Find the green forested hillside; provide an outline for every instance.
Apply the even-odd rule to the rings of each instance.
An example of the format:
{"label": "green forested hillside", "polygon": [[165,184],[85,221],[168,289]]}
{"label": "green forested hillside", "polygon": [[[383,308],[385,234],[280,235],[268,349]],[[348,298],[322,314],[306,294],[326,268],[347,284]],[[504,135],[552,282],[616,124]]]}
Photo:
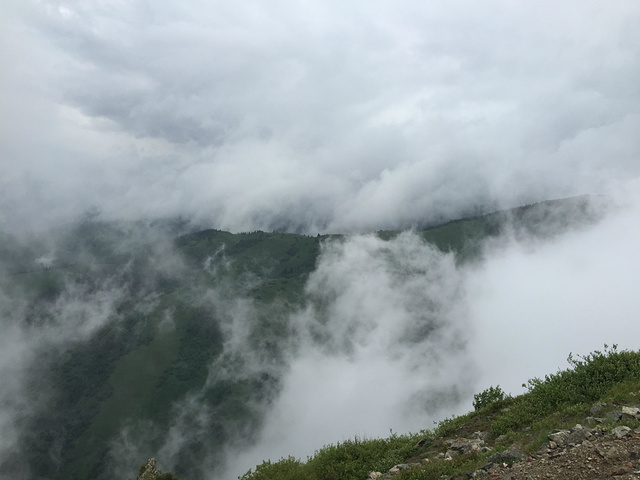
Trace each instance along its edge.
{"label": "green forested hillside", "polygon": [[[304,283],[315,267],[324,242],[342,240],[340,236],[255,232],[234,234],[213,229],[172,237],[146,225],[109,223],[90,218],[46,238],[26,240],[3,234],[0,249],[2,294],[11,300],[2,308],[3,322],[42,335],[42,340],[34,341],[25,392],[34,408],[20,420],[17,455],[0,467],[0,473],[8,476],[27,471],[31,479],[110,478],[109,466],[119,454],[113,443],[125,435],[135,436],[137,465],[175,437],[176,475],[194,480],[203,474],[193,466],[223,458],[225,447],[250,444],[263,420],[263,410],[278,393],[291,324],[289,313],[304,306]],[[443,251],[454,251],[460,263],[481,257],[483,240],[507,233],[546,236],[595,219],[586,197],[544,203],[475,218],[458,220],[420,232],[424,239]],[[241,347],[227,344],[229,330],[239,328],[233,321],[240,316],[249,324]],[[194,401],[205,408],[208,420],[203,423],[201,413],[189,409]],[[381,238],[392,239],[396,232],[378,232]],[[191,433],[188,438],[178,437],[185,429]]]}

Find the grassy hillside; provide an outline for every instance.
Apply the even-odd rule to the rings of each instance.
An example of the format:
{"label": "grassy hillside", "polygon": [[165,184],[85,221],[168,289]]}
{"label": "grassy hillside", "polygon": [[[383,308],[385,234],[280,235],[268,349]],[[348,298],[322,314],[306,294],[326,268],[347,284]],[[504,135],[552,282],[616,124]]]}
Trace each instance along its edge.
{"label": "grassy hillside", "polygon": [[[423,430],[414,434],[394,435],[384,439],[356,439],[326,446],[304,461],[290,457],[273,463],[265,462],[242,476],[241,480],[331,480],[366,479],[371,471],[385,472],[397,464],[416,464],[399,472],[393,478],[410,479],[468,478],[465,473],[481,469],[491,454],[515,447],[525,454],[532,454],[538,450],[555,429],[570,428],[590,417],[590,409],[596,402],[620,405],[636,405],[640,400],[640,351],[620,351],[614,346],[610,349],[605,345],[604,351],[596,351],[583,357],[569,356],[570,369],[528,381],[528,393],[515,397],[505,396],[499,387],[493,387],[475,396],[475,411],[442,422],[434,430]],[[447,451],[450,446],[449,440],[472,437],[475,432],[486,432],[487,444],[493,448],[439,460],[437,455]],[[621,421],[611,420],[600,425],[605,431],[621,423],[635,429],[640,426],[640,420],[630,419]]]}
{"label": "grassy hillside", "polygon": [[[71,228],[44,238],[20,241],[4,233],[0,239],[0,290],[6,300],[2,306],[3,326],[16,325],[42,340],[33,340],[26,394],[34,405],[33,412],[20,421],[19,455],[0,467],[0,474],[11,475],[16,471],[29,471],[32,478],[109,478],[105,466],[113,462],[113,442],[123,431],[134,432],[143,448],[138,454],[150,456],[181,428],[189,429],[192,436],[181,445],[175,470],[180,477],[194,479],[203,473],[193,469],[206,456],[215,462],[225,446],[249,444],[263,421],[263,410],[281,389],[279,372],[285,365],[284,354],[292,325],[289,313],[304,306],[304,284],[315,267],[324,241],[340,241],[340,236],[312,236],[263,232],[237,233],[208,230],[172,238],[146,225],[105,223],[89,217]],[[484,241],[504,234],[546,236],[595,220],[588,198],[547,202],[475,218],[457,220],[422,232],[423,238],[444,251],[454,251],[460,263],[480,258]],[[414,438],[395,437],[373,444],[393,461],[410,453],[407,446]],[[248,324],[241,351],[226,344],[239,316]],[[207,407],[207,425],[187,407],[192,399]],[[337,447],[328,447],[323,455],[348,455]],[[378,232],[382,239],[392,239],[397,232]],[[287,460],[293,470],[304,467],[297,461]],[[270,467],[265,466],[253,475],[259,479]],[[501,420],[508,428],[516,421],[505,418]],[[358,440],[348,448],[361,448]]]}

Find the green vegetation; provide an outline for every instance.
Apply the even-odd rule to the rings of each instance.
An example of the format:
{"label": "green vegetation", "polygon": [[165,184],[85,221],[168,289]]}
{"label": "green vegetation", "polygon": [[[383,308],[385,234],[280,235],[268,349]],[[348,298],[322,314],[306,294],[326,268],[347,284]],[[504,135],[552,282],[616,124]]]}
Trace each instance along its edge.
{"label": "green vegetation", "polygon": [[[393,478],[425,480],[457,475],[480,468],[494,451],[500,451],[514,444],[527,453],[539,449],[553,429],[570,427],[583,421],[594,402],[638,403],[640,391],[640,351],[619,351],[615,345],[610,348],[605,345],[604,352],[596,351],[583,357],[569,356],[570,369],[528,381],[529,392],[516,397],[507,396],[499,387],[492,387],[475,396],[474,411],[442,422],[433,430],[423,430],[417,434],[393,435],[387,439],[355,440],[322,448],[304,462],[291,457],[272,463],[267,461],[242,476],[239,480],[316,479],[344,480],[365,479],[370,471],[385,472],[396,464],[418,462],[423,458],[435,456],[448,448],[445,440],[469,436],[478,431],[489,431],[497,447],[491,452],[475,453],[457,456],[450,461],[432,461],[400,472]],[[637,420],[628,420],[623,423],[636,428],[640,424]]]}
{"label": "green vegetation", "polygon": [[506,396],[505,394],[499,386],[495,387],[492,386],[480,393],[474,395],[473,407],[476,411],[495,403],[500,402],[504,400]]}
{"label": "green vegetation", "polygon": [[[19,240],[0,231],[0,293],[6,300],[0,313],[9,324],[42,334],[25,387],[34,404],[33,413],[20,421],[25,434],[20,438],[21,461],[36,478],[109,478],[110,447],[123,426],[152,425],[143,438],[150,456],[163,444],[185,398],[197,398],[213,413],[205,429],[198,418],[184,420],[196,433],[179,454],[175,471],[183,478],[196,478],[192,468],[213,452],[221,452],[232,434],[249,444],[260,429],[263,410],[283,386],[277,372],[285,364],[286,347],[293,327],[290,313],[305,306],[304,285],[315,267],[324,242],[343,237],[256,232],[234,234],[211,229],[176,237],[160,230],[142,224],[110,223],[89,215],[76,225],[43,239]],[[419,232],[425,241],[455,255],[458,262],[473,261],[481,256],[485,241],[509,231],[545,236],[593,220],[585,197],[544,203],[474,218],[460,219]],[[359,476],[368,468],[382,468],[410,455],[418,436],[410,435],[381,440],[355,440],[324,448],[306,463],[290,459],[264,466],[251,475],[265,475],[273,469],[282,479],[302,468],[308,478],[340,478]],[[478,398],[478,414],[513,403],[512,416],[495,414],[489,429],[495,434],[524,424],[538,405],[503,397],[491,390]],[[246,325],[245,349],[262,355],[252,371],[243,370],[244,355],[225,350],[226,334],[238,315]],[[109,316],[94,329],[85,328],[103,304]],[[69,322],[74,333],[62,343],[46,333],[65,329]],[[560,406],[599,394],[592,385],[577,399],[563,399]],[[437,431],[459,428],[462,417],[442,424]],[[545,401],[551,394],[536,384],[530,386]],[[603,377],[617,379],[620,372],[601,371]],[[575,369],[581,371],[580,361],[590,363],[598,358],[576,359]],[[379,232],[381,239],[392,239],[398,232]],[[345,461],[350,466],[343,472],[334,469]]]}
{"label": "green vegetation", "polygon": [[586,356],[575,358],[570,354],[568,361],[573,368],[553,374],[546,375],[544,379],[533,379],[528,382],[528,394],[512,400],[507,411],[493,421],[491,427],[492,433],[498,435],[530,425],[541,417],[557,411],[569,411],[579,405],[583,405],[598,399],[617,385],[623,382],[640,378],[640,356],[636,352],[618,351],[615,344],[610,350],[605,344],[605,352],[596,351]]}
{"label": "green vegetation", "polygon": [[388,438],[382,439],[362,440],[358,438],[333,445],[326,446],[317,452],[304,463],[291,457],[272,463],[268,461],[256,467],[254,472],[249,471],[240,479],[245,480],[264,480],[273,479],[288,480],[301,479],[324,480],[335,480],[355,478],[366,478],[370,470],[383,470],[401,462],[413,452],[415,443],[422,437],[415,435],[392,435]]}

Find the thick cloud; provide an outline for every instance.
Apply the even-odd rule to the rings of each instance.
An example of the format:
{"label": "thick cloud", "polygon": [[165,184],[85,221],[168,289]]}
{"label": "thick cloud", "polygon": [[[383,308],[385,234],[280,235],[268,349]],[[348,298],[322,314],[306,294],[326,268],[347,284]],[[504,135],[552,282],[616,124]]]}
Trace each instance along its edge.
{"label": "thick cloud", "polygon": [[[570,367],[566,362],[568,354],[584,355],[608,345],[637,351],[640,339],[636,326],[640,310],[635,281],[640,263],[638,251],[640,209],[628,203],[611,212],[600,223],[568,229],[564,234],[534,237],[507,234],[486,243],[484,261],[457,265],[451,255],[443,255],[409,231],[386,243],[373,236],[354,236],[341,243],[326,244],[305,289],[312,306],[295,317],[300,347],[292,353],[283,381],[284,387],[267,416],[260,440],[254,447],[232,452],[226,477],[233,478],[266,459],[276,460],[290,455],[304,459],[322,446],[348,439],[387,436],[390,430],[405,433],[433,427],[433,421],[472,410],[472,395],[497,384],[513,396],[525,392],[520,386],[528,380]],[[638,194],[627,193],[627,202]]]}
{"label": "thick cloud", "polygon": [[296,335],[284,377],[284,387],[267,416],[260,442],[253,448],[232,452],[227,478],[232,478],[268,458],[276,459],[289,455],[305,458],[323,445],[359,436],[368,438],[388,435],[390,428],[399,433],[430,427],[432,419],[440,419],[465,405],[472,392],[473,379],[476,368],[467,352],[468,317],[461,274],[456,267],[453,255],[442,253],[413,233],[407,232],[388,242],[373,236],[358,236],[325,244],[316,268],[306,286],[307,308],[292,317]]}
{"label": "thick cloud", "polygon": [[[460,0],[438,4],[411,1],[305,2],[98,2],[5,1],[0,38],[0,209],[0,230],[44,230],[92,209],[111,219],[180,216],[196,224],[237,231],[275,230],[354,233],[427,224],[469,214],[551,198],[602,192],[632,204],[591,229],[542,243],[501,243],[476,270],[462,271],[408,235],[386,246],[366,235],[327,248],[307,288],[318,304],[299,314],[298,346],[283,372],[283,389],[262,433],[265,443],[246,453],[232,468],[245,469],[266,455],[300,454],[345,436],[386,434],[387,427],[408,428],[441,412],[424,413],[425,392],[440,388],[444,405],[454,408],[457,383],[477,390],[496,382],[516,394],[522,380],[560,368],[568,352],[586,353],[606,341],[637,349],[637,340],[628,333],[639,310],[632,289],[638,269],[637,192],[640,173],[640,92],[636,86],[640,73],[640,5],[634,0],[511,3],[497,0],[477,4]],[[427,321],[420,313],[440,305],[443,348],[465,346],[448,366],[461,374],[448,383],[429,375],[415,381],[415,360],[426,358],[431,342],[409,344],[384,332],[406,333]],[[32,337],[11,326],[1,341],[0,377],[19,378],[31,358],[26,352],[50,334]],[[200,405],[196,397],[163,452],[172,458]],[[14,403],[0,423],[12,436],[16,419],[29,413]],[[87,297],[79,310],[110,312],[110,303],[100,297]],[[363,403],[382,372],[390,387],[372,403]],[[22,383],[13,380],[0,399],[6,405],[21,396]],[[476,385],[462,378],[469,361],[476,361]],[[323,301],[330,309],[330,331],[320,331]],[[134,424],[120,441],[125,451],[136,432]],[[80,327],[90,330],[106,321],[100,315]],[[2,298],[3,308],[19,311],[21,306]],[[425,306],[438,285],[442,297]],[[313,343],[314,335],[325,335],[326,344]],[[329,415],[341,420],[331,426],[323,421]],[[418,263],[408,267],[399,251]],[[380,363],[370,360],[380,350],[385,352]],[[390,328],[389,319],[400,322],[404,328]],[[330,396],[321,401],[313,392],[319,390]],[[273,441],[286,424],[288,435]],[[440,271],[444,284],[429,276]],[[0,448],[8,453],[13,437]],[[470,391],[458,392],[468,403]]]}
{"label": "thick cloud", "polygon": [[635,207],[627,206],[611,214],[596,226],[564,235],[554,241],[537,244],[512,243],[497,249],[480,269],[466,276],[467,300],[470,306],[470,322],[474,331],[470,349],[483,367],[478,379],[484,388],[500,382],[504,389],[514,394],[522,393],[521,384],[534,376],[540,377],[569,366],[565,361],[570,351],[581,356],[615,343],[622,348],[638,350],[640,339],[636,327],[640,309],[640,301],[635,293],[636,273],[640,265],[638,251],[640,210],[637,202]]}
{"label": "thick cloud", "polygon": [[3,26],[3,63],[10,66],[2,77],[2,221],[6,229],[65,220],[93,205],[109,217],[180,215],[221,228],[235,230],[266,229],[354,231],[399,227],[433,221],[485,209],[586,192],[599,193],[640,174],[636,136],[640,122],[640,103],[635,81],[640,75],[640,39],[636,27],[640,10],[636,2],[538,2],[515,6],[497,0],[479,6],[463,1],[431,6],[418,2],[307,2],[303,3],[215,2],[179,2],[11,2]]}

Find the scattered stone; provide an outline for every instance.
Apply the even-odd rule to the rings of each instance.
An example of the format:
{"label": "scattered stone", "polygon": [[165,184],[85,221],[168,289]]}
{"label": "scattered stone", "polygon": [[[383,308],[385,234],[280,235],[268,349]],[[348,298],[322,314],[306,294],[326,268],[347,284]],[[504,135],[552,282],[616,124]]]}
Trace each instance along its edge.
{"label": "scattered stone", "polygon": [[549,458],[553,459],[565,455],[566,451],[566,450],[559,449],[549,454]]}
{"label": "scattered stone", "polygon": [[621,411],[622,413],[621,415],[623,419],[640,419],[640,408],[636,407],[628,407],[624,406]]}
{"label": "scattered stone", "polygon": [[382,473],[380,472],[371,471],[368,476],[367,479],[370,480],[377,480],[381,478],[382,477]]}
{"label": "scattered stone", "polygon": [[585,418],[584,422],[587,426],[592,427],[594,427],[605,422],[606,418],[588,416],[590,417]]}
{"label": "scattered stone", "polygon": [[[386,472],[391,475],[394,475],[398,473],[402,470],[403,470],[419,466],[421,465],[418,463],[412,463],[408,464],[398,464],[393,467]],[[378,472],[373,472],[376,473]]]}
{"label": "scattered stone", "polygon": [[469,439],[461,438],[446,440],[445,442],[449,447],[445,455],[445,460],[450,460],[457,456],[465,454],[482,452],[490,450],[489,448],[485,446],[485,440],[479,437],[482,437],[486,435],[482,432],[477,432],[473,435],[478,438]]}
{"label": "scattered stone", "polygon": [[614,475],[623,475],[632,473],[633,471],[632,467],[628,466],[623,466],[618,468],[611,473]]}
{"label": "scattered stone", "polygon": [[626,426],[618,426],[613,429],[611,433],[617,439],[622,439],[626,437],[631,432],[631,428],[630,428]]}
{"label": "scattered stone", "polygon": [[157,462],[155,458],[151,458],[140,467],[138,475],[137,480],[155,480],[162,475],[162,472],[158,470],[157,466]]}
{"label": "scattered stone", "polygon": [[557,430],[547,436],[550,442],[554,442],[559,447],[565,446],[568,441],[571,432],[567,430]]}
{"label": "scattered stone", "polygon": [[449,449],[445,454],[445,460],[451,460],[455,457],[460,455],[462,453],[460,452],[461,451]]}
{"label": "scattered stone", "polygon": [[590,411],[591,415],[595,417],[597,414],[601,413],[603,409],[606,405],[605,403],[597,402],[591,407]]}
{"label": "scattered stone", "polygon": [[577,445],[582,443],[583,441],[592,436],[591,430],[587,428],[582,427],[582,425],[578,424],[572,428],[569,435],[567,439],[567,444],[572,444]]}
{"label": "scattered stone", "polygon": [[607,413],[606,416],[607,419],[613,422],[620,420],[622,415],[622,411],[620,410],[615,410]]}
{"label": "scattered stone", "polygon": [[505,463],[509,464],[520,459],[526,457],[521,452],[515,449],[510,449],[502,452],[498,452],[493,454],[487,459],[488,463]]}
{"label": "scattered stone", "polygon": [[473,433],[471,437],[472,439],[481,440],[485,442],[487,442],[490,436],[490,432],[488,431],[477,431]]}
{"label": "scattered stone", "polygon": [[585,425],[580,429],[577,424],[570,432],[574,433],[582,429],[592,432],[592,438],[584,440],[574,448],[560,447],[553,450],[542,448],[534,456],[533,461],[518,461],[510,465],[508,469],[502,467],[502,461],[487,465],[485,472],[479,471],[475,474],[475,479],[488,478],[491,473],[499,475],[497,478],[516,480],[542,480],[561,479],[584,480],[612,478],[612,474],[616,473],[615,478],[636,478],[629,474],[639,470],[637,462],[640,458],[640,436],[629,435],[623,441],[610,434],[588,429]]}

